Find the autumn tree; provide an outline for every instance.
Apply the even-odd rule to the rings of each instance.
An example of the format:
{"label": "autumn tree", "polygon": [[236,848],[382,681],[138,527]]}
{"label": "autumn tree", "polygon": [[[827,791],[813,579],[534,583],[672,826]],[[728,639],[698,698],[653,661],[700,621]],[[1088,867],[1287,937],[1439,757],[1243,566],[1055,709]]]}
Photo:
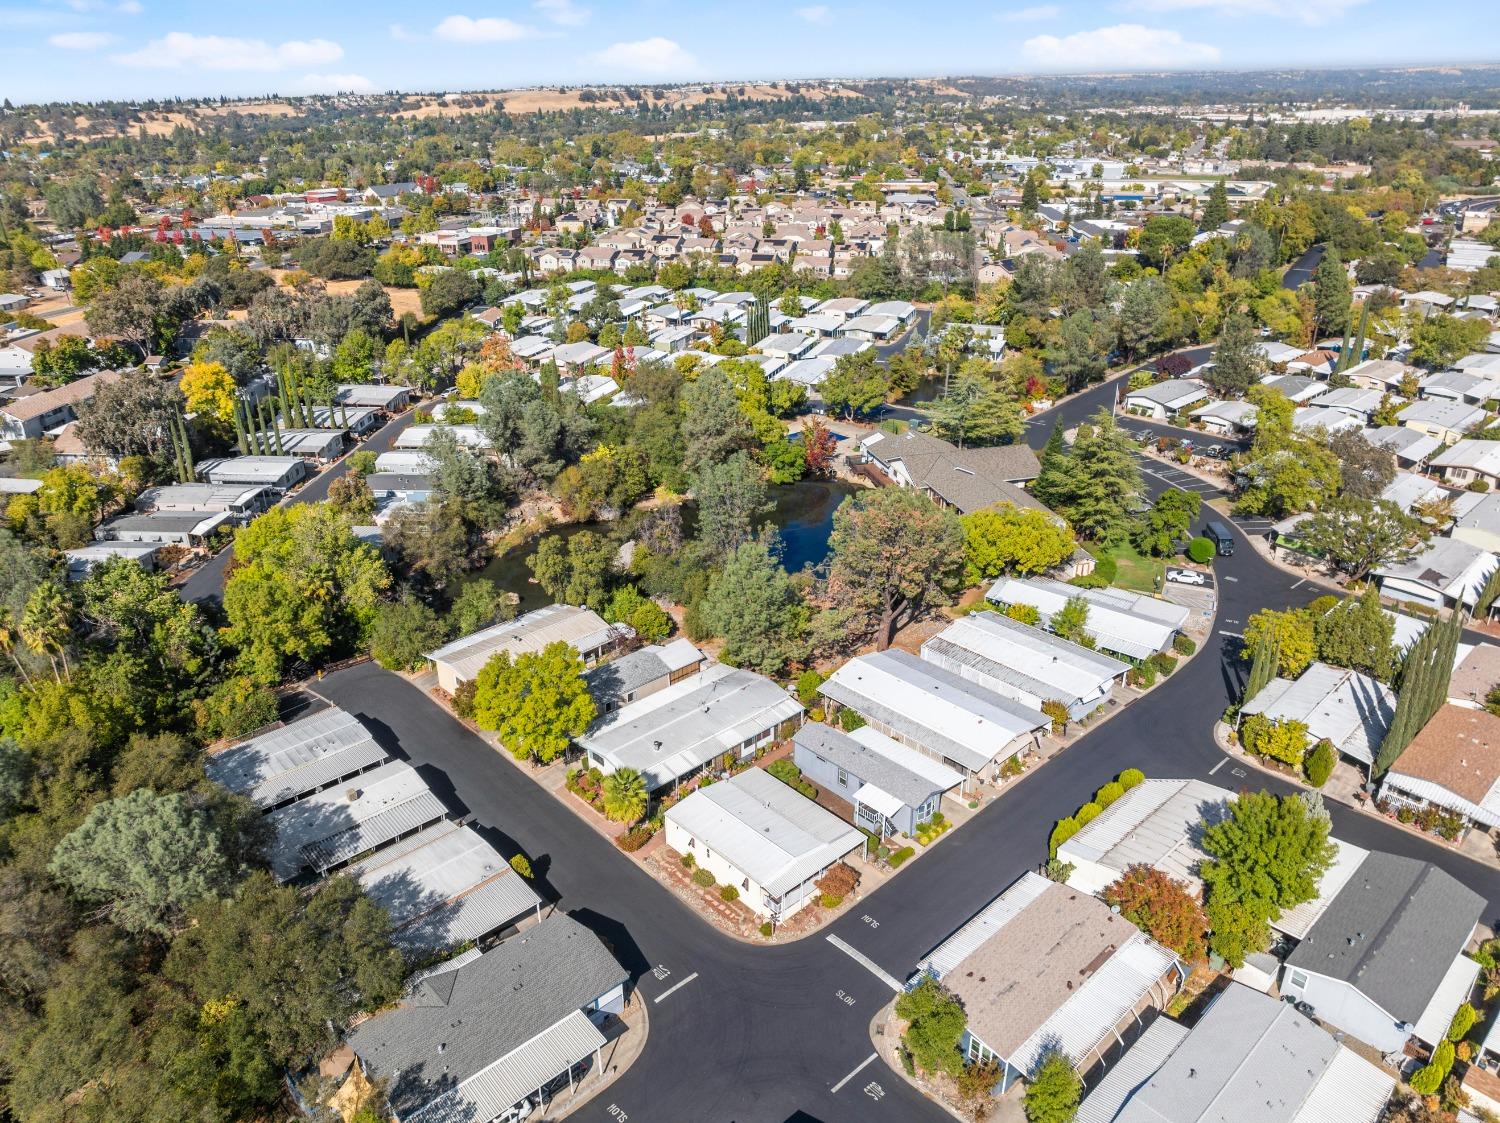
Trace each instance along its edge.
{"label": "autumn tree", "polygon": [[1197,897],[1187,885],[1148,865],[1133,865],[1101,893],[1105,903],[1118,908],[1121,914],[1162,945],[1175,951],[1186,959],[1199,959],[1203,954],[1207,921]]}

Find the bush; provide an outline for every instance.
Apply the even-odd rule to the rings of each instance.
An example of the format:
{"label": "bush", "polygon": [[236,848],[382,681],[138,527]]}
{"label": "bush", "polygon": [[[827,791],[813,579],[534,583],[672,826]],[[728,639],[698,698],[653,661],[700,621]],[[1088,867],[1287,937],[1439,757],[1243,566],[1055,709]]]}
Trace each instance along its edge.
{"label": "bush", "polygon": [[1259,714],[1245,716],[1241,724],[1239,734],[1242,745],[1252,753],[1296,767],[1301,767],[1307,755],[1307,728],[1304,723],[1292,720],[1277,722]]}
{"label": "bush", "polygon": [[1074,864],[1055,859],[1049,859],[1044,868],[1044,876],[1055,882],[1065,883],[1076,869]]}
{"label": "bush", "polygon": [[1093,801],[1102,808],[1107,808],[1124,794],[1126,788],[1118,781],[1111,781],[1100,788]]}
{"label": "bush", "polygon": [[1473,1006],[1466,1002],[1459,1006],[1454,1015],[1446,1035],[1447,1040],[1457,1043],[1462,1040],[1470,1031],[1478,1019],[1478,1012]]}
{"label": "bush", "polygon": [[1213,542],[1204,537],[1196,537],[1190,541],[1187,550],[1187,556],[1194,562],[1201,565],[1209,564],[1216,554],[1216,548]]}
{"label": "bush", "polygon": [[1145,775],[1141,770],[1132,768],[1123,771],[1119,777],[1119,782],[1127,792],[1142,783],[1145,779]]}
{"label": "bush", "polygon": [[1128,672],[1127,680],[1130,684],[1143,689],[1148,689],[1156,683],[1157,673],[1153,665],[1149,661],[1133,668]]}
{"label": "bush", "polygon": [[617,847],[626,852],[635,852],[642,848],[655,834],[654,828],[647,824],[641,824],[622,835],[616,841]]}
{"label": "bush", "polygon": [[766,770],[772,776],[810,799],[816,799],[817,791],[815,786],[802,778],[801,770],[787,757],[771,763]]}
{"label": "bush", "polygon": [[509,863],[512,869],[522,878],[529,879],[533,877],[533,869],[528,859],[523,854],[516,854],[510,859]]}
{"label": "bush", "polygon": [[808,669],[798,676],[795,683],[795,687],[798,698],[804,706],[810,707],[819,699],[818,688],[825,680],[825,676],[813,669]]}
{"label": "bush", "polygon": [[200,740],[210,742],[223,738],[242,737],[276,721],[279,713],[279,701],[274,691],[246,676],[235,676],[220,683],[205,697],[193,703],[195,729]]}
{"label": "bush", "polygon": [[1483,493],[1489,490],[1489,482],[1481,478],[1470,482],[1467,489],[1471,492],[1478,493]]}
{"label": "bush", "polygon": [[1194,654],[1196,650],[1196,644],[1192,637],[1179,633],[1173,637],[1172,647],[1174,651],[1183,656],[1190,656]]}
{"label": "bush", "polygon": [[694,868],[696,861],[695,856],[690,852],[682,855],[680,861],[685,868],[690,870]]}
{"label": "bush", "polygon": [[720,889],[719,894],[722,900],[731,903],[739,899],[740,894],[738,888],[732,885],[725,885]]}
{"label": "bush", "polygon": [[1004,615],[1011,619],[1021,623],[1033,626],[1038,624],[1040,617],[1038,609],[1034,605],[1016,603],[1005,606]]}
{"label": "bush", "polygon": [[1164,678],[1168,676],[1175,670],[1176,660],[1173,655],[1163,652],[1158,652],[1150,657],[1148,661],[1155,672],[1160,676]]}
{"label": "bush", "polygon": [[1049,856],[1055,858],[1059,847],[1077,833],[1081,825],[1074,817],[1066,817],[1057,821],[1051,833],[1049,840]]}
{"label": "bush", "polygon": [[1051,728],[1053,733],[1060,735],[1065,731],[1069,718],[1069,712],[1064,702],[1050,699],[1043,702],[1041,706],[1041,712],[1051,719]]}
{"label": "bush", "polygon": [[820,902],[821,906],[828,909],[832,909],[837,907],[843,902],[843,897],[835,894],[827,893],[823,893],[820,897]]}
{"label": "bush", "polygon": [[715,883],[715,879],[712,873],[706,869],[698,868],[692,875],[692,881],[697,885],[704,888],[712,887]]}
{"label": "bush", "polygon": [[1452,1067],[1455,1057],[1455,1050],[1452,1041],[1442,1040],[1434,1051],[1432,1061],[1426,1066],[1416,1071],[1410,1079],[1409,1084],[1414,1091],[1422,1095],[1435,1095],[1440,1089],[1445,1078]]}
{"label": "bush", "polygon": [[851,732],[865,726],[866,722],[863,716],[853,710],[846,707],[840,711],[838,721],[840,729],[846,732]]}
{"label": "bush", "polygon": [[1105,810],[1098,803],[1091,801],[1079,808],[1074,818],[1080,828],[1097,818]]}
{"label": "bush", "polygon": [[892,868],[897,868],[915,854],[915,849],[910,846],[905,846],[891,854],[888,863]]}
{"label": "bush", "polygon": [[472,720],[475,712],[475,699],[477,688],[477,682],[472,679],[459,684],[452,697],[453,708],[457,716],[463,719]]}
{"label": "bush", "polygon": [[759,930],[761,936],[768,939],[771,938],[774,932],[774,927],[770,921],[765,921],[760,925]]}
{"label": "bush", "polygon": [[1332,745],[1327,739],[1321,739],[1308,753],[1304,762],[1304,772],[1309,783],[1316,787],[1320,787],[1327,781],[1335,766],[1336,758]]}

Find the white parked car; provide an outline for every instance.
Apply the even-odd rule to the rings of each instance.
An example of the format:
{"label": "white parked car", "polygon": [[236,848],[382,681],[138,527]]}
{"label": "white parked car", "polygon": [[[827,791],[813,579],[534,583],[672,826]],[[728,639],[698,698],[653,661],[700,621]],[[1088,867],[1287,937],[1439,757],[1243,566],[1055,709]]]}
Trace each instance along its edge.
{"label": "white parked car", "polygon": [[1166,574],[1166,580],[1187,585],[1206,586],[1210,583],[1208,575],[1200,571],[1192,570],[1175,570],[1169,569]]}

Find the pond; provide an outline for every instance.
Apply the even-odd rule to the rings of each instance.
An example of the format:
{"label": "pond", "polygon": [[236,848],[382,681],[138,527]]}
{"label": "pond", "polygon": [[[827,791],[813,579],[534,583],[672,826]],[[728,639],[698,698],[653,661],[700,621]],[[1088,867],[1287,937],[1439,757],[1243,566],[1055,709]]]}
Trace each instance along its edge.
{"label": "pond", "polygon": [[[835,480],[805,480],[792,484],[771,487],[771,494],[774,505],[766,520],[778,528],[783,550],[783,564],[790,573],[809,565],[820,565],[827,557],[834,512],[845,497],[858,490],[849,484]],[[472,574],[468,579],[489,579],[497,588],[518,594],[518,610],[523,613],[550,603],[549,597],[531,580],[531,572],[527,564],[544,538],[555,537],[565,541],[580,531],[591,528],[607,530],[609,526],[598,524],[572,524],[550,529],[493,559],[481,570]],[[691,534],[696,513],[689,503],[684,509],[684,529]]]}

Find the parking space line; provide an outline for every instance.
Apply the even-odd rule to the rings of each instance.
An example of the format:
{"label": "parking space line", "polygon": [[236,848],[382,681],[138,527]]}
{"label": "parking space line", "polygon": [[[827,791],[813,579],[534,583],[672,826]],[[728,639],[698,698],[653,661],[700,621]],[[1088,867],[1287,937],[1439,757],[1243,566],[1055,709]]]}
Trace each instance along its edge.
{"label": "parking space line", "polygon": [[652,999],[653,1004],[658,1003],[670,995],[677,990],[691,982],[698,977],[698,973],[694,972]]}
{"label": "parking space line", "polygon": [[855,1076],[875,1060],[876,1060],[879,1054],[873,1052],[868,1057],[857,1066],[835,1085],[831,1088],[831,1093],[836,1094]]}

